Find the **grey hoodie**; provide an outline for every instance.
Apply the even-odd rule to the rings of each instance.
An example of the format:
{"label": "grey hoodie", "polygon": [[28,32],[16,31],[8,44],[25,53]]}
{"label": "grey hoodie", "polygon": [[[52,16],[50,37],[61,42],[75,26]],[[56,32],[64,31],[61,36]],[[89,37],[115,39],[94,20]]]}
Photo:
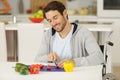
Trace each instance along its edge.
{"label": "grey hoodie", "polygon": [[[72,25],[74,25],[72,37],[71,39],[72,59],[74,59],[75,63],[75,66],[87,66],[98,65],[102,63],[104,63],[104,58],[103,54],[100,49],[99,45],[97,44],[96,40],[93,35],[92,32],[91,32],[85,28],[77,25],[78,24],[72,23]],[[54,52],[52,51],[53,49],[52,50],[53,46],[53,43],[55,35],[53,34],[55,34],[55,30],[51,28],[52,29],[50,29],[46,31],[45,31],[42,42],[42,46],[39,51],[40,52],[36,55],[35,60],[35,62],[48,62],[48,60],[47,56],[50,52]]]}

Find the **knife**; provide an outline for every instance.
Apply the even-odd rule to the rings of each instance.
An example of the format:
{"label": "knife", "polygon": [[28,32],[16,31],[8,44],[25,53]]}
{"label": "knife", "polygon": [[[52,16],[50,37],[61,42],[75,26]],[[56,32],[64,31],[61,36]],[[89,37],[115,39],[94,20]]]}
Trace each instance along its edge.
{"label": "knife", "polygon": [[55,62],[54,62],[57,67],[57,65],[56,60]]}

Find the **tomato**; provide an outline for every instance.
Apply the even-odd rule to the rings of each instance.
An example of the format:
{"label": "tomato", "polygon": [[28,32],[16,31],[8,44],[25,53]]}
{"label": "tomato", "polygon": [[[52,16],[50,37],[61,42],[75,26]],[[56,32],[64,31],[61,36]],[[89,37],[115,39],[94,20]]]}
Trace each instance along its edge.
{"label": "tomato", "polygon": [[51,66],[49,64],[46,69],[47,70],[51,70]]}
{"label": "tomato", "polygon": [[60,68],[57,64],[56,67],[55,65],[56,69],[60,69]]}
{"label": "tomato", "polygon": [[45,66],[43,64],[39,64],[41,70],[43,67]]}
{"label": "tomato", "polygon": [[63,63],[63,67],[66,73],[67,72],[72,72],[74,68],[74,64],[70,61],[67,61]]}

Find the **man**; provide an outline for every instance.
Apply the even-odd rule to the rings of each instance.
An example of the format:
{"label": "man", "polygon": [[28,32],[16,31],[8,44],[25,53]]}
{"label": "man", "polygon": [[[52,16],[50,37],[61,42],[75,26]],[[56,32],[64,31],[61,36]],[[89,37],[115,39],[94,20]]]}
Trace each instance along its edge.
{"label": "man", "polygon": [[68,16],[67,11],[65,7],[62,3],[57,1],[53,1],[48,4],[43,11],[44,12],[44,16],[48,22],[49,22],[52,27],[51,29],[46,31],[44,35],[44,37],[42,41],[42,47],[41,47],[38,55],[36,56],[35,61],[40,62],[49,62],[47,61],[57,62],[59,67],[63,67],[63,63],[66,61],[71,60],[72,63],[76,66],[85,66],[96,65],[100,64],[104,62],[103,57],[103,55],[92,33],[83,27],[79,26],[78,25],[74,23],[70,23],[68,20]]}

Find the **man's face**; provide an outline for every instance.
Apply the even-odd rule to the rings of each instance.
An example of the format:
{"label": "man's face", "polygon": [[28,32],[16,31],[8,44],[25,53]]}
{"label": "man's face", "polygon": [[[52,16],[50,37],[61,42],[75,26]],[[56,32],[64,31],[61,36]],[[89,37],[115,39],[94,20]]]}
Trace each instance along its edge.
{"label": "man's face", "polygon": [[63,15],[62,15],[56,10],[50,10],[52,11],[47,11],[49,12],[45,13],[47,21],[49,22],[53,29],[54,29],[58,32],[62,32],[64,29],[66,25],[66,21],[67,21],[66,16],[63,11]]}

